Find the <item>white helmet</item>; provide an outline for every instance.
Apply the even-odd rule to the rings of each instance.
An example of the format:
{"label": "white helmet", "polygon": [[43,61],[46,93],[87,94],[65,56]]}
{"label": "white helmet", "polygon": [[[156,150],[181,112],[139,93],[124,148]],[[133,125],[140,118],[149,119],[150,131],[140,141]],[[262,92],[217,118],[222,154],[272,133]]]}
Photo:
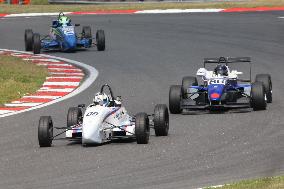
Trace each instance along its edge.
{"label": "white helmet", "polygon": [[109,105],[110,101],[109,97],[105,93],[101,93],[100,92],[96,93],[96,94],[93,100],[93,101],[95,105],[99,105],[107,107]]}

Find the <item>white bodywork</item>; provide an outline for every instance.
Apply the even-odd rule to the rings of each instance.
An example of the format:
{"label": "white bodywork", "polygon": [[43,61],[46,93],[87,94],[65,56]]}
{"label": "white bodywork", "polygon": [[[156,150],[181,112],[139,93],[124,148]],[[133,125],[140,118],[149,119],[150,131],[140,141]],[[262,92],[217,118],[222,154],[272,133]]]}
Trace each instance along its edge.
{"label": "white bodywork", "polygon": [[75,133],[82,133],[82,144],[98,144],[103,143],[109,141],[114,137],[116,133],[120,132],[125,133],[125,136],[133,136],[135,132],[135,125],[133,121],[133,118],[129,115],[124,107],[106,107],[99,105],[94,105],[92,104],[87,107],[83,117],[83,123],[76,129],[69,130],[65,133],[67,138],[73,138]]}

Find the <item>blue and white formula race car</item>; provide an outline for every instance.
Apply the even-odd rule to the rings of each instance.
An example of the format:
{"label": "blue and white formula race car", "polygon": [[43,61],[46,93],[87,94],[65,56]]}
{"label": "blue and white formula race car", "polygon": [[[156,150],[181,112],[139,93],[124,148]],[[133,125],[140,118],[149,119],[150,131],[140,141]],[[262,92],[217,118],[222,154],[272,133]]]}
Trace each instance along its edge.
{"label": "blue and white formula race car", "polygon": [[[268,74],[257,74],[254,82],[252,84],[251,73],[251,59],[248,57],[229,58],[222,57],[218,58],[204,58],[204,67],[199,69],[196,74],[201,80],[200,86],[196,77],[190,76],[183,77],[182,81],[182,85],[174,85],[170,87],[169,96],[169,106],[170,112],[174,114],[185,113],[194,110],[217,110],[215,111],[242,108],[253,108],[253,110],[266,110],[267,104],[272,102],[272,85],[271,76]],[[234,63],[248,63],[250,68],[249,73],[249,79],[240,79],[239,75],[244,74],[235,70],[230,70],[229,66]],[[207,64],[213,64],[218,64],[213,71],[209,71],[205,68]]]}
{"label": "blue and white formula race car", "polygon": [[[75,28],[76,26],[80,26],[80,24],[75,24],[74,26],[71,22],[71,19],[64,15],[64,13],[60,13],[57,20],[52,21],[52,25],[50,29],[49,35],[47,35],[41,38],[40,34],[37,33],[33,33],[32,29],[25,29],[25,51],[33,51],[35,55],[40,53],[42,49],[46,51],[51,50],[58,50],[68,52],[72,52],[78,49],[86,48],[84,49],[90,48],[94,45],[97,46],[98,51],[105,51],[105,37],[104,30],[97,30],[96,34],[96,38],[92,37],[91,26],[83,26],[82,33],[76,35]],[[93,43],[93,39],[97,40]]]}
{"label": "blue and white formula race car", "polygon": [[[121,99],[119,96],[114,98],[111,88],[107,85],[103,85],[100,92],[95,95],[93,102],[88,106],[83,114],[84,105],[78,105],[78,107],[70,107],[67,116],[67,127],[53,127],[53,122],[51,116],[41,116],[39,121],[38,130],[38,139],[40,147],[51,147],[53,139],[66,139],[72,141],[76,140],[82,143],[83,146],[101,144],[117,139],[135,139],[138,144],[147,144],[149,140],[150,128],[154,128],[156,136],[167,136],[169,128],[169,115],[167,106],[163,104],[159,104],[155,106],[154,112],[151,116],[144,113],[138,113],[134,116],[129,115],[121,103]],[[58,134],[53,135],[53,128],[61,130]],[[59,138],[60,135],[65,133],[65,138]],[[106,88],[108,88],[109,94],[104,93]],[[150,116],[153,119],[149,119]]]}

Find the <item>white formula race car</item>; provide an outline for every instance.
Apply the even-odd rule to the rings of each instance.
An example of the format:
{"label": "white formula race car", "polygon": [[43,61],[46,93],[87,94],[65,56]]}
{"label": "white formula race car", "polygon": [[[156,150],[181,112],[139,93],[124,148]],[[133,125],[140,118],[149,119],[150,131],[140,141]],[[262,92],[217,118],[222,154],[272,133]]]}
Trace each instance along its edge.
{"label": "white formula race car", "polygon": [[[67,116],[67,127],[53,127],[53,122],[51,116],[41,116],[39,121],[38,130],[38,139],[40,147],[51,147],[53,139],[65,139],[73,141],[76,140],[81,141],[83,146],[90,145],[100,144],[111,141],[115,139],[136,139],[138,144],[147,144],[149,140],[150,128],[154,128],[156,136],[167,136],[169,128],[169,115],[167,106],[163,104],[159,104],[155,106],[154,112],[152,115],[148,115],[144,112],[138,113],[134,116],[130,116],[122,105],[120,96],[115,98],[109,85],[106,84],[101,87],[100,93],[97,93],[94,99],[94,103],[92,103],[85,109],[85,104],[78,105],[78,107],[70,107]],[[55,135],[53,135],[53,128],[63,130]],[[104,93],[106,87],[109,91],[109,96]],[[57,138],[58,136],[65,133],[65,138]],[[85,110],[84,115],[82,110]],[[153,119],[149,119],[150,116]]]}

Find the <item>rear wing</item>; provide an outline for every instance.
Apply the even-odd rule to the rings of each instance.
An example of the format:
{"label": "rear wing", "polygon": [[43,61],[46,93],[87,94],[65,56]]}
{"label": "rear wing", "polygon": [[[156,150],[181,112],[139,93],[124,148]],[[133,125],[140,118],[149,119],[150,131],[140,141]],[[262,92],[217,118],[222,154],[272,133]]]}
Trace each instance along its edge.
{"label": "rear wing", "polygon": [[207,63],[208,64],[226,64],[224,65],[228,66],[228,64],[233,63],[248,63],[250,68],[249,75],[250,73],[250,79],[248,80],[239,80],[245,82],[249,82],[253,81],[251,79],[251,58],[249,57],[219,57],[217,58],[204,58],[204,69]]}

